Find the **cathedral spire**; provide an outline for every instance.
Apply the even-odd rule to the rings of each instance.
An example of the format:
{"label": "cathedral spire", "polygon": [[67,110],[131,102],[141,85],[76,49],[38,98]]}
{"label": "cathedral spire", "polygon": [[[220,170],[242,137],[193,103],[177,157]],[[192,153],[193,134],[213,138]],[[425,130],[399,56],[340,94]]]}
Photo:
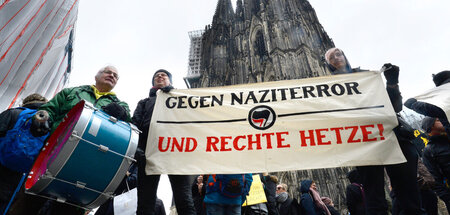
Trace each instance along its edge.
{"label": "cathedral spire", "polygon": [[244,21],[244,10],[242,0],[237,0],[236,9],[236,17],[237,19],[242,21],[243,19]]}
{"label": "cathedral spire", "polygon": [[213,27],[217,25],[218,24],[230,23],[233,21],[234,13],[233,8],[231,2],[231,0],[219,0],[217,4],[216,10],[213,18],[213,22],[212,23]]}

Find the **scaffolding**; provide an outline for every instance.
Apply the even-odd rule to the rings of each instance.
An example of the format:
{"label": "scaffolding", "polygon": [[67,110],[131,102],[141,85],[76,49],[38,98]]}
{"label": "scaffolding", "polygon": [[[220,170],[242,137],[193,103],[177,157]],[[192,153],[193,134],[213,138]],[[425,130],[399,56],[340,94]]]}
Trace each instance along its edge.
{"label": "scaffolding", "polygon": [[201,72],[200,74],[201,68],[201,64],[202,42],[202,36],[204,32],[204,30],[195,30],[197,31],[192,31],[188,32],[189,37],[191,42],[190,43],[189,59],[187,76],[184,78],[186,83],[187,87],[190,88],[190,85],[189,80],[196,79],[200,78]]}

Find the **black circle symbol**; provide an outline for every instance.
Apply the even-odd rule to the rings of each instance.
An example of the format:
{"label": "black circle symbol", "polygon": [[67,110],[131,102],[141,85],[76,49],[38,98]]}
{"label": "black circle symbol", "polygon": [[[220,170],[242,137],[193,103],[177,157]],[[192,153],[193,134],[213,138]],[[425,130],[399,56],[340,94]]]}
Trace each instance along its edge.
{"label": "black circle symbol", "polygon": [[265,130],[273,126],[275,122],[276,118],[276,116],[275,111],[270,107],[265,105],[261,105],[253,108],[249,111],[248,120],[249,124],[254,128],[260,130]]}

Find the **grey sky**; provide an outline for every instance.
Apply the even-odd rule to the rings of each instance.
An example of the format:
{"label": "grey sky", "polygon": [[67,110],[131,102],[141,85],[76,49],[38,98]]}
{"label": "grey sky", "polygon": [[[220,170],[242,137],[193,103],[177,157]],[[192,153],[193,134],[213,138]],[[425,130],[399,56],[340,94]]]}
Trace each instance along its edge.
{"label": "grey sky", "polygon": [[[217,0],[194,0],[184,1],[166,0],[162,1],[148,0],[96,0],[94,1],[80,1],[74,48],[73,70],[70,86],[74,86],[93,83],[95,74],[100,67],[110,63],[118,68],[121,77],[114,91],[134,109],[139,99],[146,97],[151,86],[151,77],[157,69],[164,68],[173,73],[175,88],[186,88],[181,78],[186,75],[189,46],[188,31],[203,29],[206,25],[211,23]],[[380,69],[383,63],[389,62],[400,66],[400,88],[405,99],[433,87],[431,74],[450,69],[450,18],[447,14],[450,7],[450,1],[445,0],[309,0],[317,13],[319,20],[337,47],[343,49],[352,66],[375,70]],[[170,195],[163,197],[167,208],[170,204]],[[164,187],[170,189],[166,182]]]}

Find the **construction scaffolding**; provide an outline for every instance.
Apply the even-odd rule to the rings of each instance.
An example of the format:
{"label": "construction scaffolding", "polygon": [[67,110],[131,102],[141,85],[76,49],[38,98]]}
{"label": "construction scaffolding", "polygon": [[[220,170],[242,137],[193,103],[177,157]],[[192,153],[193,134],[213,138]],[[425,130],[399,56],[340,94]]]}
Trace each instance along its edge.
{"label": "construction scaffolding", "polygon": [[201,64],[202,42],[202,38],[204,31],[205,30],[195,30],[197,31],[192,31],[188,32],[189,37],[191,41],[190,44],[189,59],[187,76],[185,77],[184,78],[187,88],[191,88],[190,83],[193,83],[189,80],[195,79],[199,79],[201,74],[200,72],[201,70]]}

